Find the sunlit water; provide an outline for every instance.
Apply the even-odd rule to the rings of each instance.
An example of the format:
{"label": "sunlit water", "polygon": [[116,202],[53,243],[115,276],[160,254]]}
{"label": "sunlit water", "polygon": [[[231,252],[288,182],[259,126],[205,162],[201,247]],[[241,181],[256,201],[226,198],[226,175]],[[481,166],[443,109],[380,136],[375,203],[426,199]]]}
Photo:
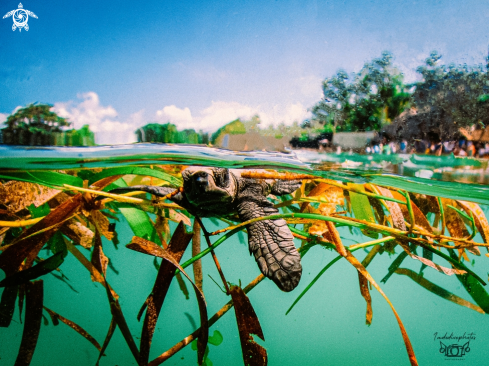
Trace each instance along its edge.
{"label": "sunlit water", "polygon": [[[398,325],[390,308],[377,291],[372,290],[373,306],[373,324],[369,327],[365,325],[365,301],[360,295],[357,272],[347,261],[341,261],[330,268],[286,317],[286,311],[298,295],[336,254],[316,245],[303,259],[303,276],[297,289],[290,293],[281,292],[271,281],[265,280],[248,294],[261,323],[266,341],[257,341],[267,349],[270,365],[405,365],[409,363]],[[232,168],[249,167],[272,168],[342,180],[385,184],[417,192],[469,200],[489,204],[489,191],[487,186],[430,179],[419,174],[404,174],[413,162],[412,157],[394,156],[367,164],[358,157],[343,155],[322,156],[316,153],[272,154],[257,152],[234,153],[229,151],[199,147],[144,144],[138,145],[86,148],[0,148],[0,173],[5,178],[19,169],[32,171],[50,169],[59,170],[136,165],[170,164],[220,166]],[[430,293],[405,276],[394,275],[381,286],[396,308],[410,337],[420,365],[486,365],[489,358],[489,317],[449,302]],[[81,325],[102,344],[111,318],[105,290],[101,285],[91,282],[89,274],[70,254],[61,267],[76,292],[50,275],[44,276],[44,302],[46,306]],[[133,233],[122,218],[116,225],[120,243],[118,249],[104,239],[104,250],[118,272],[108,269],[108,281],[120,296],[121,306],[137,345],[142,325],[135,317],[152,288],[156,273],[152,258],[125,248]],[[49,320],[49,325],[42,325],[39,342],[31,365],[94,365],[98,355],[97,349],[63,323],[55,327]],[[195,297],[186,300],[175,281],[171,286],[160,315],[152,345],[150,359],[155,358],[193,331],[199,318]],[[215,250],[228,281],[245,285],[259,275],[259,269],[249,253],[245,236],[235,236]],[[210,345],[209,359],[217,366],[243,364],[234,311],[230,310],[210,331],[218,329],[225,339],[220,346]],[[461,360],[446,357],[439,352],[440,343],[434,340],[434,332],[458,335],[475,333],[476,339],[470,343],[470,352]],[[17,310],[10,328],[1,328],[0,365],[13,365],[19,348],[23,328]],[[218,280],[219,276],[209,255],[203,258],[204,288],[209,315],[214,314],[229,299],[208,276]],[[120,332],[117,329],[100,365],[132,365],[136,364]],[[470,301],[470,297],[456,278],[446,276],[428,268],[424,272],[427,279]],[[367,269],[379,283],[394,258],[384,254],[377,257]],[[164,364],[172,365],[196,365],[196,352],[189,345]],[[366,239],[357,231],[343,227],[339,229],[346,246]],[[480,277],[487,279],[487,258],[483,256],[476,259],[473,269]],[[437,162],[429,161],[423,168],[432,172],[444,164],[442,158]],[[402,266],[419,272],[420,262],[406,259]],[[209,231],[218,229],[209,219],[203,222]],[[357,251],[354,255],[361,260],[367,252]],[[181,261],[191,258],[190,246]],[[448,156],[446,167],[456,167]],[[486,169],[483,165],[472,165],[473,169]],[[439,264],[449,266],[448,262],[438,259]],[[474,240],[482,241],[479,235]]]}

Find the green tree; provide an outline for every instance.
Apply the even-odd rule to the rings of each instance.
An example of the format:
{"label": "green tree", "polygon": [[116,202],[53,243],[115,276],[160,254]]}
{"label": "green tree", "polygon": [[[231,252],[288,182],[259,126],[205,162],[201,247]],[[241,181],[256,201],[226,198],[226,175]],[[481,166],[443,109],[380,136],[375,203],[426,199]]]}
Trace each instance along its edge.
{"label": "green tree", "polygon": [[54,145],[54,133],[63,131],[67,127],[71,125],[66,119],[58,116],[55,112],[51,111],[52,105],[46,104],[31,104],[18,110],[7,118],[5,124],[8,126],[2,130],[3,144],[28,145],[32,146],[41,145]]}
{"label": "green tree", "polygon": [[138,142],[150,142],[173,143],[202,144],[206,144],[209,140],[208,135],[199,130],[199,134],[193,129],[186,129],[180,132],[175,125],[168,122],[167,124],[151,123],[146,125],[135,131],[137,136]]}
{"label": "green tree", "polygon": [[442,56],[434,50],[422,66],[418,67],[417,71],[421,74],[422,80],[415,84],[415,90],[412,96],[412,104],[415,108],[415,112],[406,114],[396,121],[396,133],[409,139],[418,138],[433,139],[429,137],[435,135],[437,139],[448,140],[455,138],[459,133],[460,128],[469,126],[484,127],[489,125],[489,84],[487,68],[481,65],[473,66],[449,64],[444,66],[440,61]]}
{"label": "green tree", "polygon": [[90,131],[89,125],[85,125],[79,130],[74,129],[59,133],[55,133],[56,141],[56,145],[73,146],[95,146],[95,139],[94,132]]}
{"label": "green tree", "polygon": [[404,110],[408,107],[410,98],[407,85],[404,85],[402,74],[392,64],[392,55],[385,51],[381,57],[366,63],[359,73],[350,75],[343,70],[338,71],[336,75],[323,81],[323,92],[324,98],[312,108],[313,120],[319,122],[325,126],[326,130],[345,131],[365,131],[380,130],[384,125],[388,124]]}

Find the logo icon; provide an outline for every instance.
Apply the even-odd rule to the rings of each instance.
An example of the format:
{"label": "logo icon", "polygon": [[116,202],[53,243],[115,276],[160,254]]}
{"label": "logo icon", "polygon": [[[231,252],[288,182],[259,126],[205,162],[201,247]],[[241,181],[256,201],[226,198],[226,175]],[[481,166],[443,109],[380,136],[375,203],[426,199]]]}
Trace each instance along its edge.
{"label": "logo icon", "polygon": [[470,348],[469,346],[470,340],[463,345],[454,344],[446,346],[446,345],[441,342],[440,343],[440,353],[444,353],[446,358],[447,357],[462,357],[466,355],[464,354],[470,352]]}
{"label": "logo icon", "polygon": [[4,14],[3,19],[12,16],[13,20],[12,30],[15,31],[18,27],[19,33],[23,27],[26,31],[28,31],[29,27],[27,23],[28,21],[29,15],[37,19],[38,18],[33,12],[23,9],[23,5],[19,2],[18,8],[9,12],[5,15]]}

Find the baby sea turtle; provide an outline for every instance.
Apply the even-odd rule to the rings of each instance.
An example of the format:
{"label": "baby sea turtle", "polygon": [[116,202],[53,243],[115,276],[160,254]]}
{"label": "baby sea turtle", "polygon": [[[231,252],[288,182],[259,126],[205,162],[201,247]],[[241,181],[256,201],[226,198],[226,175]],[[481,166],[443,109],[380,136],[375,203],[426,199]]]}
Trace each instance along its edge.
{"label": "baby sea turtle", "polygon": [[[300,187],[300,181],[287,181],[271,179],[256,179],[242,178],[240,170],[220,168],[190,167],[182,172],[184,192],[175,195],[170,199],[187,209],[191,214],[201,217],[221,216],[237,213],[242,222],[255,218],[277,214],[278,210],[266,198],[268,194],[282,195],[291,193]],[[299,282],[302,271],[300,256],[294,245],[292,233],[283,219],[257,221],[247,225],[249,248],[255,258],[262,273],[275,282],[280,289],[287,292],[293,290]],[[120,187],[112,191],[123,192],[140,190],[162,197],[175,190],[168,187],[146,186]]]}

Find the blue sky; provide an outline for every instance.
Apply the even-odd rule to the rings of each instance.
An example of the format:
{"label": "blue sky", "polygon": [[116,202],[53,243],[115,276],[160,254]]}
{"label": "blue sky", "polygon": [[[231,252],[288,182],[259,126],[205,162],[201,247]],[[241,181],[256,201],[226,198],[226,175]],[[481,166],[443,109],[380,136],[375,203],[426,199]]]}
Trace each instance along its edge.
{"label": "blue sky", "polygon": [[[97,139],[99,143],[128,142],[135,140],[132,131],[150,121],[166,122],[170,120],[182,128],[189,127],[211,131],[237,117],[248,118],[257,112],[265,124],[301,120],[307,116],[307,111],[321,96],[321,81],[341,68],[350,72],[359,70],[363,64],[387,50],[394,52],[395,62],[409,81],[416,77],[415,68],[435,49],[442,53],[444,62],[476,64],[483,62],[489,46],[489,1],[266,1],[147,1],[141,2],[117,1],[53,1],[25,0],[23,6],[37,15],[39,19],[29,18],[29,31],[12,31],[12,17],[0,20],[0,120],[17,108],[32,102],[54,103],[56,111],[72,120],[77,128],[88,122],[98,134]],[[18,7],[17,1],[0,0],[1,16]]]}

